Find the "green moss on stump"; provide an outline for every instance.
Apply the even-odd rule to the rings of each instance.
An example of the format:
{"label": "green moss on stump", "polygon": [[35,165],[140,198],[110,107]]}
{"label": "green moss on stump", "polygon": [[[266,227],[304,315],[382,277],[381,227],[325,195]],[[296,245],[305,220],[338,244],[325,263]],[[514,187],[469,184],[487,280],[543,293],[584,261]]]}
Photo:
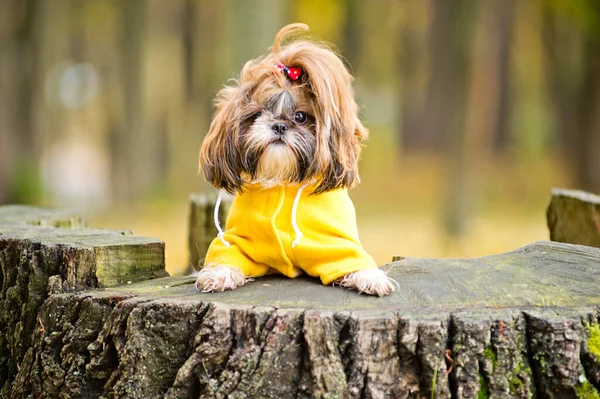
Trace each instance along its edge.
{"label": "green moss on stump", "polygon": [[484,353],[484,358],[489,359],[492,363],[493,370],[496,370],[498,361],[497,359],[497,355],[492,346],[490,345],[489,344]]}
{"label": "green moss on stump", "polygon": [[574,388],[578,399],[600,399],[600,394],[592,384],[582,375],[580,379],[581,383],[582,384]]}
{"label": "green moss on stump", "polygon": [[477,397],[479,399],[488,399],[489,397],[489,392],[487,382],[485,378],[482,374],[479,374],[479,384],[480,388],[478,392]]}
{"label": "green moss on stump", "polygon": [[434,373],[434,375],[432,380],[431,399],[433,399],[435,398],[436,386],[437,384],[438,368],[435,368]]}
{"label": "green moss on stump", "polygon": [[[523,378],[524,378],[523,374],[528,375],[531,382],[533,380],[533,376],[532,371],[530,367],[526,366],[520,361],[515,368],[509,380],[510,392],[513,395],[521,397],[522,393],[527,390]],[[533,393],[529,392],[528,398],[533,398]]]}
{"label": "green moss on stump", "polygon": [[592,353],[595,357],[596,362],[600,362],[600,325],[596,323],[586,324],[586,330],[589,335],[587,342],[587,346],[590,353]]}

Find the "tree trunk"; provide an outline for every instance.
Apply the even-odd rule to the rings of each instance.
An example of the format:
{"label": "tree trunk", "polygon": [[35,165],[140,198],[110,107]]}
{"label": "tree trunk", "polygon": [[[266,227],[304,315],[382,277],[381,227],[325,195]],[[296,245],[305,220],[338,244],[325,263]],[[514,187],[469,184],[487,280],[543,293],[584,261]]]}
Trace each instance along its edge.
{"label": "tree trunk", "polygon": [[10,49],[13,44],[10,29],[9,16],[12,16],[14,2],[6,1],[0,3],[0,105],[0,205],[8,202],[10,186],[9,183],[9,171],[11,163],[10,154],[11,139],[12,139],[11,125],[9,122],[10,114],[9,110],[10,100],[8,94],[12,92],[7,85],[8,74],[6,73],[7,63],[12,61],[10,54]]}
{"label": "tree trunk", "polygon": [[2,3],[0,21],[2,26],[0,33],[0,108],[2,112],[0,120],[0,170],[0,202],[29,202],[33,200],[32,193],[38,187],[29,187],[28,182],[36,183],[38,173],[36,168],[39,152],[35,129],[35,96],[39,78],[38,72],[40,51],[39,47],[40,11],[43,7],[38,0],[8,0]]}
{"label": "tree trunk", "polygon": [[122,128],[111,134],[111,148],[114,152],[112,165],[113,169],[114,194],[117,199],[130,201],[139,196],[143,188],[147,187],[149,171],[145,169],[150,155],[145,150],[147,145],[143,144],[149,139],[144,134],[144,106],[142,89],[143,85],[143,70],[142,65],[146,11],[145,2],[139,0],[119,2],[121,17],[121,58],[121,91],[123,99]]}
{"label": "tree trunk", "polygon": [[[423,89],[420,77],[424,64],[422,47],[425,43],[424,34],[418,31],[416,22],[406,17],[400,29],[400,48],[397,49],[398,57],[397,63],[400,67],[402,72],[399,80],[401,97],[401,114],[400,133],[402,149],[409,151],[429,148],[427,140],[422,137],[421,124],[423,123],[424,101]],[[424,5],[410,0],[406,0],[401,3],[405,15],[415,15],[419,9]]]}
{"label": "tree trunk", "polygon": [[493,137],[492,147],[497,154],[505,151],[510,143],[510,121],[511,75],[511,46],[513,41],[514,31],[514,24],[516,4],[515,0],[496,0],[493,4],[492,10],[497,14],[494,25],[494,30],[492,34],[492,46],[493,58],[497,64],[495,77],[497,84],[497,92],[491,136]]}
{"label": "tree trunk", "polygon": [[198,25],[197,8],[197,1],[191,0],[184,0],[182,11],[182,23],[181,30],[183,50],[182,49],[183,63],[184,89],[186,101],[190,103],[195,103],[196,99],[196,70],[197,64],[196,45]]}
{"label": "tree trunk", "polygon": [[434,15],[431,27],[431,34],[433,58],[432,74],[429,85],[429,91],[422,123],[422,139],[432,143],[433,148],[443,149],[448,166],[447,189],[448,196],[444,202],[444,225],[448,233],[454,236],[460,235],[464,232],[472,204],[472,189],[470,172],[471,168],[470,159],[472,152],[470,140],[466,127],[468,87],[470,80],[470,70],[472,42],[476,17],[477,4],[471,0],[461,0],[449,2],[442,0],[433,0]]}
{"label": "tree trunk", "polygon": [[208,0],[186,0],[182,9],[183,13],[182,29],[185,87],[186,99],[190,106],[196,108],[195,113],[199,106],[204,118],[209,119],[213,112],[213,101],[217,91],[227,79],[232,77],[221,71],[223,66],[218,62],[219,46],[222,41],[222,35],[221,28],[218,22],[223,16],[222,4]]}
{"label": "tree trunk", "polygon": [[479,55],[473,59],[473,74],[469,87],[469,107],[467,128],[471,143],[471,152],[478,155],[471,157],[480,164],[490,159],[493,155],[505,150],[509,140],[509,113],[510,67],[510,48],[513,32],[513,17],[515,6],[515,0],[491,0],[481,4],[480,20],[477,26],[474,53]]}
{"label": "tree trunk", "polygon": [[[0,351],[3,398],[33,397],[222,398],[270,397],[289,398],[479,398],[536,397],[545,398],[595,397],[600,381],[600,351],[596,344],[600,333],[597,288],[600,283],[600,249],[541,241],[513,252],[476,259],[419,259],[398,257],[390,266],[389,275],[400,283],[396,292],[386,298],[375,298],[324,285],[308,277],[289,279],[271,274],[234,291],[205,295],[193,291],[191,277],[165,278],[80,293],[58,293],[55,276],[78,265],[63,254],[72,238],[58,230],[32,234],[36,227],[28,227],[31,238],[0,235],[2,278]],[[72,228],[78,242],[98,240],[98,231]],[[125,236],[105,232],[105,244]],[[3,234],[19,223],[14,216],[10,226],[4,225]],[[21,225],[36,218],[22,217]]]}
{"label": "tree trunk", "polygon": [[[582,26],[584,22],[567,18],[563,13],[547,4],[542,4],[544,43],[548,59],[546,65],[549,90],[553,103],[558,135],[567,149],[567,158],[572,166],[571,170],[576,184],[581,189],[600,193],[600,161],[597,155],[600,151],[600,58],[597,50],[600,45],[600,34],[598,29]],[[586,2],[595,18],[600,18],[600,2]]]}
{"label": "tree trunk", "polygon": [[[400,282],[399,292],[381,300],[325,286],[309,278],[289,279],[271,276],[232,292],[217,294],[191,294],[189,278],[171,278],[124,286],[111,292],[52,295],[39,310],[39,323],[32,335],[33,346],[26,352],[10,392],[12,397],[45,392],[47,397],[94,397],[167,398],[334,397],[344,398],[383,397],[492,398],[529,397],[535,392],[542,398],[576,397],[576,392],[595,391],[599,354],[592,342],[599,330],[596,299],[597,273],[600,269],[600,251],[589,248],[540,242],[511,253],[473,260],[440,260],[406,259],[396,263],[390,274]],[[566,264],[580,264],[577,269],[565,274]],[[561,281],[560,289],[543,281]],[[540,284],[539,267],[544,267],[544,276]],[[561,306],[545,311],[544,306]],[[150,294],[160,289],[160,296]]]}
{"label": "tree trunk", "polygon": [[343,43],[342,52],[351,69],[353,65],[358,65],[358,58],[362,44],[363,34],[361,34],[362,30],[363,21],[361,17],[361,12],[358,0],[346,0],[346,13],[343,28]]}
{"label": "tree trunk", "polygon": [[[576,152],[577,156],[576,163],[578,182],[582,189],[600,193],[600,76],[600,55],[598,49],[600,49],[600,33],[597,26],[586,38],[584,46],[584,64],[583,68],[584,84],[580,110],[581,126]],[[600,19],[600,4],[592,1],[595,17]]]}

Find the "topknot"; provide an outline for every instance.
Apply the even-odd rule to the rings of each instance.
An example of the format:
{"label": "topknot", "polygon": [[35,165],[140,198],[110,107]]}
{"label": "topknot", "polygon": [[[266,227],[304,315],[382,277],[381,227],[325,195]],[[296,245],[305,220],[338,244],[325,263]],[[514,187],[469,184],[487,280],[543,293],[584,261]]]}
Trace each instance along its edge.
{"label": "topknot", "polygon": [[275,56],[280,52],[282,43],[293,39],[309,31],[308,25],[301,23],[295,23],[284,26],[276,35],[272,48],[272,52]]}

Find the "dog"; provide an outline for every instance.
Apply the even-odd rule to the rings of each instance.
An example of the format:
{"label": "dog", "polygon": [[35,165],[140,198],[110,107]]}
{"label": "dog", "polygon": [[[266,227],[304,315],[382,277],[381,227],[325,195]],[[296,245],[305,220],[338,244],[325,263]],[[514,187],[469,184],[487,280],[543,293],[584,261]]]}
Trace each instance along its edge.
{"label": "dog", "polygon": [[[362,293],[381,296],[389,295],[394,289],[392,282],[362,247],[358,236],[354,207],[347,190],[359,184],[358,162],[360,153],[368,132],[359,119],[352,86],[353,78],[338,55],[326,44],[299,37],[309,29],[307,25],[295,23],[285,26],[277,34],[270,52],[245,64],[237,82],[220,90],[217,96],[216,112],[200,150],[199,165],[206,179],[220,190],[215,211],[215,222],[219,233],[208,249],[203,268],[197,274],[196,288],[203,292],[232,290],[257,277],[277,272],[293,279],[304,273],[321,279],[322,283],[355,289]],[[224,231],[220,227],[217,215],[223,191],[235,195]]]}

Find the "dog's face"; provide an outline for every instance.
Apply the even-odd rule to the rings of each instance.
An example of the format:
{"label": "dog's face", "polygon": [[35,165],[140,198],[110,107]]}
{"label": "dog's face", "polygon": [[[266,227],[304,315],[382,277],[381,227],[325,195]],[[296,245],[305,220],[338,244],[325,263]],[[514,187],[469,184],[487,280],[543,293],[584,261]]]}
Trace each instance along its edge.
{"label": "dog's face", "polygon": [[255,89],[246,105],[245,119],[239,121],[241,126],[239,140],[240,157],[244,176],[248,181],[260,183],[266,187],[297,182],[304,182],[308,176],[313,176],[319,167],[314,161],[317,145],[317,129],[315,116],[318,111],[315,99],[304,84],[292,84],[281,86],[279,80],[272,77],[262,82]]}
{"label": "dog's face", "polygon": [[[200,151],[200,166],[206,177],[212,184],[229,192],[243,191],[246,184],[259,183],[266,187],[315,181],[315,193],[346,187],[351,187],[358,183],[358,160],[362,142],[367,136],[367,132],[358,118],[351,82],[352,78],[338,56],[326,47],[307,41],[295,41],[284,47],[280,46],[282,39],[300,30],[308,29],[303,25],[295,24],[283,28],[276,37],[272,53],[247,63],[244,67],[237,85],[223,88],[218,94],[217,111]],[[277,66],[281,64],[299,71],[298,79],[294,80]]]}

